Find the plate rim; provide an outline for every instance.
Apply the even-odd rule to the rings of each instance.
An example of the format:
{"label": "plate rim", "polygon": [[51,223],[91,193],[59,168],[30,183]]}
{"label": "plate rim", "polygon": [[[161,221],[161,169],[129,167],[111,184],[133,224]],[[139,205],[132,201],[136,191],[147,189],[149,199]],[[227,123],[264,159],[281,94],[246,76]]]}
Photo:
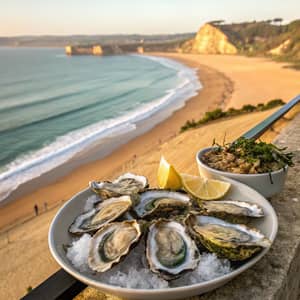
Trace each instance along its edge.
{"label": "plate rim", "polygon": [[65,208],[80,195],[90,190],[88,187],[80,191],[70,198],[57,212],[50,225],[48,233],[48,244],[50,252],[57,263],[68,273],[80,281],[97,288],[112,294],[124,295],[125,294],[130,295],[134,294],[138,297],[141,293],[144,296],[148,296],[157,294],[164,295],[171,293],[175,293],[190,292],[198,290],[201,294],[201,289],[208,288],[208,286],[212,285],[216,286],[224,282],[224,284],[233,279],[257,263],[271,248],[275,240],[278,230],[278,219],[275,210],[267,199],[257,191],[247,185],[227,177],[223,177],[222,180],[226,181],[252,191],[259,195],[266,203],[269,207],[268,212],[274,221],[272,225],[272,230],[269,237],[271,244],[268,248],[264,248],[261,252],[244,264],[233,271],[222,276],[210,280],[188,285],[177,287],[172,287],[157,289],[142,289],[128,288],[112,285],[88,278],[73,266],[69,267],[63,260],[57,250],[56,247],[53,234],[54,228],[57,221],[62,215]]}

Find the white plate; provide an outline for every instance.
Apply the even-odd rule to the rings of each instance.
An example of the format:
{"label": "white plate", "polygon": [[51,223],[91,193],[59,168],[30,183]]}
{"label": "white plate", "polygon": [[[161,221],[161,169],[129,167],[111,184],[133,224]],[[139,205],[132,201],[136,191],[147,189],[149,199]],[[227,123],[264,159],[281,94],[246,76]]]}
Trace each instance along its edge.
{"label": "white plate", "polygon": [[[212,280],[191,285],[173,288],[155,289],[130,289],[106,284],[99,281],[91,274],[78,271],[67,258],[62,245],[70,244],[72,239],[68,231],[69,226],[73,221],[83,210],[86,200],[93,192],[87,189],[72,197],[58,212],[51,223],[48,239],[50,251],[57,262],[64,270],[79,280],[104,292],[129,299],[149,300],[151,299],[155,300],[178,299],[199,295],[217,288],[223,285],[252,266],[257,262],[268,252],[269,248],[265,249],[250,259],[232,272]],[[273,208],[265,198],[253,189],[241,183],[227,178],[222,179],[229,182],[233,185],[226,197],[227,199],[247,201],[256,203],[264,209],[265,217],[254,221],[253,225],[263,233],[273,242],[276,236],[278,224],[277,217]]]}

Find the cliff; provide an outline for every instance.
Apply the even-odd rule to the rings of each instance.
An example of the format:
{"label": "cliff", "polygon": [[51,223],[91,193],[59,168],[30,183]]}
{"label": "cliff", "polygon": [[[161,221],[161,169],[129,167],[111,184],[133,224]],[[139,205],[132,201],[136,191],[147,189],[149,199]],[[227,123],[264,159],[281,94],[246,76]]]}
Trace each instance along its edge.
{"label": "cliff", "polygon": [[142,54],[145,52],[174,52],[178,50],[183,42],[182,40],[174,40],[176,41],[160,42],[149,42],[145,43],[141,41],[137,43],[119,43],[99,45],[79,45],[81,44],[75,45],[69,45],[65,46],[65,53],[68,55],[119,55],[131,53],[135,53]]}
{"label": "cliff", "polygon": [[270,56],[277,60],[293,63],[293,67],[300,69],[300,20],[296,20],[284,25],[281,24],[282,19],[276,18],[277,19],[255,22],[257,21],[228,24],[223,24],[223,21],[213,21],[202,26],[194,38],[183,42],[177,50],[177,52],[203,54],[239,54],[253,56]]}
{"label": "cliff", "polygon": [[69,46],[65,46],[65,53],[68,55],[93,55],[98,56],[103,54],[103,50],[101,46],[100,45],[86,46],[75,46],[67,45]]}
{"label": "cliff", "polygon": [[209,23],[207,23],[200,28],[194,39],[188,41],[183,44],[181,48],[182,52],[190,53],[203,54],[236,54],[238,51],[235,45],[231,43],[227,35],[225,34],[218,28]]}
{"label": "cliff", "polygon": [[291,42],[291,39],[288,39],[282,43],[278,46],[268,51],[270,52],[267,52],[273,55],[282,55],[287,51],[289,46],[290,46]]}
{"label": "cliff", "polygon": [[65,46],[65,53],[68,55],[92,55],[96,56],[109,55],[114,55],[130,53],[134,52],[143,53],[143,47],[139,46],[138,48],[136,44],[132,44],[128,45],[124,44],[125,45],[102,45],[104,46],[98,45],[75,45],[73,46],[69,45]]}

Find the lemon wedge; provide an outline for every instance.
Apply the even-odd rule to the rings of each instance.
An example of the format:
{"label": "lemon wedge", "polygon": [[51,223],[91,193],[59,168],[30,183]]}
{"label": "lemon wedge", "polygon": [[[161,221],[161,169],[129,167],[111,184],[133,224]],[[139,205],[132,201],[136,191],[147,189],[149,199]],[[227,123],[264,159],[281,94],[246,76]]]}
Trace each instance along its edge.
{"label": "lemon wedge", "polygon": [[180,189],[182,186],[181,177],[174,167],[167,162],[163,156],[162,155],[159,166],[157,178],[158,180],[158,184],[160,188],[176,189]]}
{"label": "lemon wedge", "polygon": [[202,177],[185,174],[181,174],[182,185],[186,191],[195,197],[204,200],[216,200],[222,198],[228,191],[231,185],[230,183],[222,181],[211,179],[207,179]]}

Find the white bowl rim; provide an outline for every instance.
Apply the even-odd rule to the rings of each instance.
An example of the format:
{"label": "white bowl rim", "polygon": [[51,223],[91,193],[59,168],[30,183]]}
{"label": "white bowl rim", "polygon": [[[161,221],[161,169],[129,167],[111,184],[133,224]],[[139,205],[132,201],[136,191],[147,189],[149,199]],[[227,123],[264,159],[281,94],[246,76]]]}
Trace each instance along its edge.
{"label": "white bowl rim", "polygon": [[259,261],[269,250],[273,243],[277,234],[278,228],[278,218],[273,208],[267,199],[259,193],[250,187],[242,183],[227,177],[226,181],[240,185],[244,188],[252,190],[266,201],[267,206],[269,206],[268,211],[274,221],[269,239],[272,243],[269,247],[264,249],[244,264],[233,271],[229,273],[211,280],[184,286],[168,288],[154,289],[142,289],[126,288],[107,284],[87,277],[74,267],[69,267],[63,260],[57,250],[56,247],[53,235],[53,230],[58,219],[62,217],[64,208],[68,206],[74,199],[82,193],[86,192],[89,188],[84,189],[76,194],[63,205],[56,214],[49,227],[48,240],[48,245],[52,255],[56,261],[64,270],[77,279],[87,284],[109,292],[110,290],[112,294],[120,293],[128,294],[145,295],[166,294],[173,292],[185,292],[192,291],[195,289],[199,289],[209,284],[215,285],[221,282],[225,283],[242,273]]}
{"label": "white bowl rim", "polygon": [[288,168],[288,165],[285,166],[285,167],[278,170],[267,173],[248,174],[242,173],[235,173],[224,171],[218,170],[211,167],[201,161],[200,157],[206,152],[216,147],[207,147],[202,149],[197,152],[196,157],[197,163],[204,167],[205,168],[221,175],[225,177],[229,176],[250,177],[264,177],[267,175],[268,177],[270,173],[272,175],[278,174],[284,172],[286,172]]}

